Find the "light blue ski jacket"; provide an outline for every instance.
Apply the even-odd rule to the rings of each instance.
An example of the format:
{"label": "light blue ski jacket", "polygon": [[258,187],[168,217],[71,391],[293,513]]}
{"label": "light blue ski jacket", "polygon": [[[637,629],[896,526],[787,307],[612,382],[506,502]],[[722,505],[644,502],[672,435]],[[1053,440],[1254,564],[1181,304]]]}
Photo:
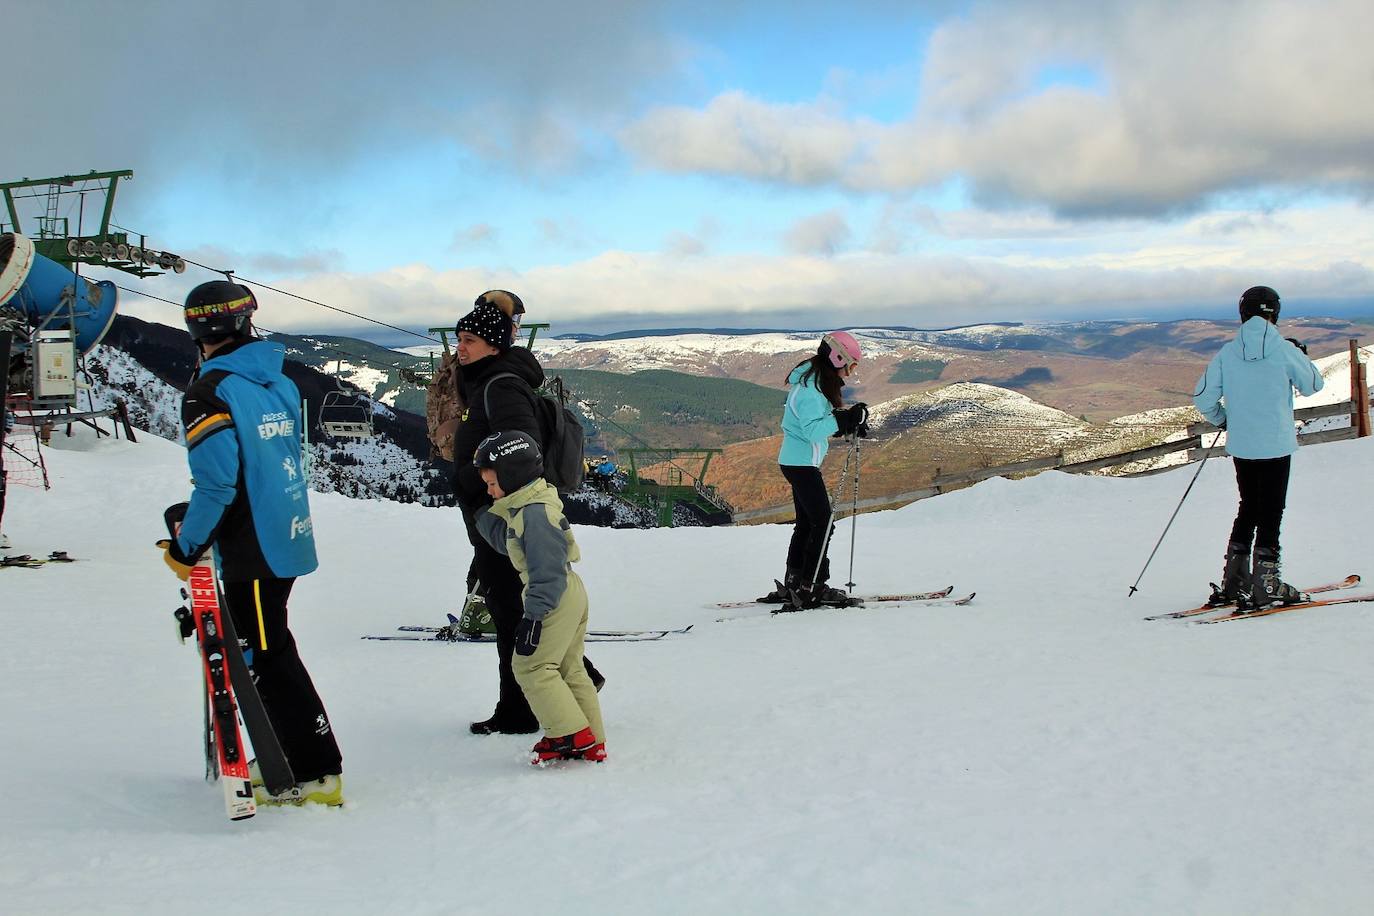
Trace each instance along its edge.
{"label": "light blue ski jacket", "polygon": [[1241,459],[1266,459],[1290,455],[1298,449],[1293,416],[1294,388],[1306,397],[1322,389],[1324,381],[1315,364],[1263,317],[1255,316],[1244,322],[1236,338],[1224,345],[1199,379],[1192,401],[1205,418],[1215,425],[1226,424],[1227,454]]}
{"label": "light blue ski jacket", "polygon": [[789,387],[782,421],[783,439],[778,458],[779,465],[820,467],[828,451],[830,437],[838,431],[838,424],[833,415],[833,407],[819,389],[815,376],[800,381],[808,367],[804,365],[795,368],[788,378]]}

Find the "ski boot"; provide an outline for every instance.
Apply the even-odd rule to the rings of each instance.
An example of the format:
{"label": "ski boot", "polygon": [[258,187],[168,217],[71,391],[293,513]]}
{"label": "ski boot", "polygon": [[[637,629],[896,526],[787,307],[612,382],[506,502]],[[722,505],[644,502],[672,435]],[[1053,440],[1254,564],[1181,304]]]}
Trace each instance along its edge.
{"label": "ski boot", "polygon": [[814,608],[820,606],[820,602],[815,599],[810,584],[800,583],[787,590],[787,598],[781,606],[772,610],[774,614],[795,612]]}
{"label": "ski boot", "polygon": [[785,604],[789,601],[791,590],[800,583],[800,575],[798,570],[791,568],[787,568],[783,581],[775,580],[775,590],[757,599],[758,603],[779,604]]}
{"label": "ski boot", "polygon": [[829,586],[822,582],[811,585],[802,585],[790,590],[790,600],[773,613],[781,613],[812,609],[825,606],[834,607],[848,607],[860,605],[862,601],[841,590]]}
{"label": "ski boot", "polygon": [[1237,606],[1244,611],[1255,611],[1277,606],[1295,604],[1306,600],[1306,596],[1295,588],[1281,580],[1280,569],[1279,552],[1278,548],[1261,548],[1257,547],[1254,552],[1250,590],[1247,602]]}
{"label": "ski boot", "polygon": [[258,805],[267,807],[302,806],[306,804],[319,804],[334,807],[343,805],[342,786],[341,776],[337,774],[330,774],[317,779],[299,783],[279,794],[274,795],[267,792],[265,786],[254,786],[255,801]]}
{"label": "ski boot", "polygon": [[820,605],[839,607],[855,606],[861,604],[861,600],[852,596],[846,591],[829,586],[825,583],[818,583],[813,591],[813,597]]}
{"label": "ski boot", "polygon": [[1234,541],[1228,544],[1221,586],[1211,582],[1212,593],[1206,603],[1212,606],[1230,605],[1249,597],[1251,582],[1250,574],[1251,560],[1249,545]]}
{"label": "ski boot", "polygon": [[606,761],[606,752],[604,742],[598,742],[594,734],[588,726],[575,733],[559,737],[544,737],[534,745],[531,751],[531,765],[539,766],[562,760],[586,760],[599,763]]}

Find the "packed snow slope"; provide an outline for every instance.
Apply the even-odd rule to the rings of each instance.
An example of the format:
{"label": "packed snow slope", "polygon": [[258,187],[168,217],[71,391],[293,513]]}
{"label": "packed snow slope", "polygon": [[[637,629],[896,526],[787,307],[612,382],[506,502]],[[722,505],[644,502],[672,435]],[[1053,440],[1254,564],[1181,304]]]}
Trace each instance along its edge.
{"label": "packed snow slope", "polygon": [[[589,648],[609,680],[603,695],[610,761],[538,771],[523,762],[531,737],[470,737],[465,724],[491,712],[497,676],[493,646],[359,641],[406,623],[438,622],[459,603],[469,552],[456,511],[312,495],[323,569],[296,585],[292,625],[344,748],[347,805],[341,810],[269,810],[242,824],[225,821],[221,792],[203,782],[197,653],[173,636],[177,586],[154,549],[163,507],[188,493],[183,451],[170,442],[63,440],[48,452],[53,491],[13,490],[4,523],[18,553],[69,550],[78,564],[0,570],[4,719],[0,766],[8,790],[0,842],[0,898],[7,913],[819,914],[842,913],[1367,914],[1374,899],[1374,605],[1336,606],[1208,627],[1140,618],[1197,603],[1219,571],[1236,495],[1229,461],[1209,461],[1133,599],[1126,593],[1197,466],[1134,480],[1044,474],[1018,482],[1000,480],[858,520],[854,574],[863,592],[955,587],[979,592],[971,607],[883,607],[715,622],[713,602],[758,595],[781,570],[787,527],[578,531],[596,628],[696,625],[685,637]],[[1307,447],[1296,456],[1284,536],[1288,579],[1302,586],[1372,569],[1368,547],[1374,439]],[[844,582],[852,531],[845,521],[835,536],[836,581]]]}

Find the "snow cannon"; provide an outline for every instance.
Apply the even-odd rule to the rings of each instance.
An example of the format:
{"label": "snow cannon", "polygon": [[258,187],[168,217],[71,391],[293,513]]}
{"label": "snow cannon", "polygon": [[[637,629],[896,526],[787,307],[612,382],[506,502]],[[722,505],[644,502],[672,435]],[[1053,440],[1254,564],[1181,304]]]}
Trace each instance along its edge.
{"label": "snow cannon", "polygon": [[101,341],[112,324],[117,309],[117,287],[108,280],[93,282],[78,276],[66,267],[38,253],[32,241],[20,233],[0,233],[0,306],[18,310],[33,327],[48,330],[69,329],[79,354],[86,354]]}

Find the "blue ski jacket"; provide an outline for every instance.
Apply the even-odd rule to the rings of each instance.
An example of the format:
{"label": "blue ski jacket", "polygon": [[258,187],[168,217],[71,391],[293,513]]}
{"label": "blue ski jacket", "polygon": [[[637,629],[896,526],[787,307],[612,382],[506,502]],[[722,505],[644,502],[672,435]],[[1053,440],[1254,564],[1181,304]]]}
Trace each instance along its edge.
{"label": "blue ski jacket", "polygon": [[820,467],[828,451],[830,437],[838,431],[838,424],[833,415],[833,407],[820,390],[814,375],[802,382],[807,366],[802,365],[795,368],[788,376],[789,387],[782,421],[783,439],[778,458],[779,465]]}
{"label": "blue ski jacket", "polygon": [[1293,413],[1294,387],[1305,396],[1319,391],[1325,383],[1317,367],[1298,347],[1283,338],[1277,328],[1263,317],[1257,315],[1244,322],[1235,338],[1222,347],[1199,379],[1192,401],[1209,423],[1226,426],[1226,448],[1229,455],[1244,459],[1267,459],[1290,455],[1298,449]]}
{"label": "blue ski jacket", "polygon": [[318,566],[302,456],[300,397],[297,387],[283,374],[284,348],[275,342],[254,340],[225,347],[205,362],[184,396],[182,414],[188,457],[194,488],[178,537],[178,547],[189,557],[197,556],[213,545],[224,581],[298,577],[313,571]]}

